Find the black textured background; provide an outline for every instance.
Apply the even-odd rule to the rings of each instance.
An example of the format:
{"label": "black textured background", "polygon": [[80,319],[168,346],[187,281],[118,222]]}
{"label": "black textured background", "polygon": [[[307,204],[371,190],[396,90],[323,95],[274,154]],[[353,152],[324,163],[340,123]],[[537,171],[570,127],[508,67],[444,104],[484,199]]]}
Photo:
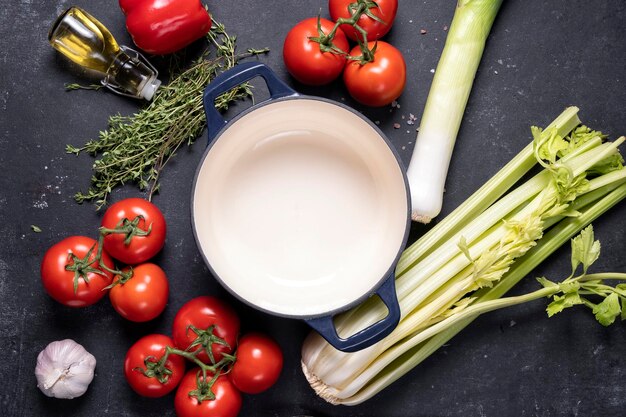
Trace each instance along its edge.
{"label": "black textured background", "polygon": [[[483,316],[419,367],[366,404],[352,408],[331,406],[316,397],[299,370],[299,349],[308,328],[301,322],[267,316],[254,311],[233,299],[212,279],[194,244],[189,217],[189,196],[193,173],[204,148],[204,137],[191,148],[182,149],[162,175],[162,194],[154,200],[168,219],[167,245],[156,260],[170,276],[172,291],[168,307],[162,316],[149,324],[131,324],[118,317],[106,299],[92,307],[75,311],[55,303],[43,291],[39,277],[39,263],[46,248],[72,234],[94,235],[100,216],[90,204],[76,205],[71,195],[87,188],[93,159],[64,154],[65,143],[80,145],[105,128],[108,115],[133,113],[140,103],[108,93],[84,91],[65,93],[64,82],[87,82],[82,71],[55,52],[46,41],[47,32],[56,15],[72,4],[64,0],[5,0],[0,11],[0,297],[0,415],[7,417],[40,416],[174,416],[172,395],[156,400],[138,397],[127,387],[122,370],[123,355],[138,337],[153,332],[168,333],[176,310],[189,299],[200,294],[213,294],[231,301],[242,317],[244,328],[268,332],[278,340],[285,352],[285,368],[279,383],[265,394],[245,397],[242,416],[446,416],[623,416],[626,412],[626,333],[623,324],[604,329],[582,307],[547,319],[544,300]],[[615,137],[626,132],[625,101],[626,10],[624,1],[509,0],[504,4],[492,30],[459,135],[447,183],[443,214],[448,213],[529,142],[529,124],[545,125],[567,105],[579,105],[582,121]],[[344,101],[379,123],[408,164],[415,137],[415,128],[405,123],[410,113],[420,116],[446,33],[443,28],[451,22],[455,0],[401,1],[396,24],[387,39],[404,53],[408,67],[408,83],[399,108],[367,109],[351,101],[340,82],[320,90],[297,85],[285,72],[281,55],[282,40],[291,26],[303,18],[326,12],[326,1],[207,0],[211,12],[238,38],[240,49],[269,46],[272,53],[261,59],[299,91]],[[38,391],[33,372],[37,355],[50,341],[71,337],[85,346],[98,360],[95,379],[84,397],[69,401],[49,399]],[[626,270],[624,203],[595,222],[596,231],[604,251],[594,270]],[[116,1],[75,1],[107,25],[121,44],[132,45]],[[533,273],[561,279],[569,272],[569,248],[562,249]],[[115,191],[112,200],[142,195],[133,187]],[[530,276],[514,292],[530,291],[538,287]],[[425,226],[413,226],[412,239],[424,232]],[[42,233],[32,233],[30,224],[41,226]]]}

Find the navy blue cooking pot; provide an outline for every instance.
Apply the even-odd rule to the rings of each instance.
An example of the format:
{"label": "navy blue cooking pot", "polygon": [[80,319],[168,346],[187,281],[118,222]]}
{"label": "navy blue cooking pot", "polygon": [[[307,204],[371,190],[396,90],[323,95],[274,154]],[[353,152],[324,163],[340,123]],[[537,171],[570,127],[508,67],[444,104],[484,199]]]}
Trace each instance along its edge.
{"label": "navy blue cooking pot", "polygon": [[[370,346],[390,333],[399,321],[400,311],[395,289],[394,268],[405,245],[410,224],[410,201],[406,175],[397,154],[383,133],[371,122],[349,107],[326,99],[298,94],[276,77],[268,67],[260,63],[243,63],[217,76],[204,92],[204,103],[208,126],[208,146],[196,173],[192,195],[192,222],[198,247],[213,274],[227,290],[247,304],[270,314],[304,320],[337,349],[350,352]],[[249,108],[227,122],[214,107],[216,97],[257,76],[263,77],[270,93],[270,98]],[[336,315],[362,303],[376,293],[387,307],[387,315],[364,329],[337,329],[333,320]]]}

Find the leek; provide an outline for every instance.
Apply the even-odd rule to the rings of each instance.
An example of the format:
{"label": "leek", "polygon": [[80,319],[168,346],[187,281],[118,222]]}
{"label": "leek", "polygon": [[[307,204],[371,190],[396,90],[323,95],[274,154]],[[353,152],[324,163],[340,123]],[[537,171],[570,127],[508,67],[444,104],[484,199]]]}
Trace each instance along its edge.
{"label": "leek", "polygon": [[407,175],[411,191],[412,209],[412,219],[426,224],[441,211],[445,181],[454,145],[479,63],[481,59],[491,27],[503,0],[458,0],[455,12],[441,57],[438,64],[426,103]]}
{"label": "leek", "polygon": [[[442,335],[453,336],[479,313],[492,308],[480,303],[499,297],[532,268],[521,269],[517,265],[537,265],[526,261],[528,254],[534,253],[533,262],[539,262],[593,219],[626,196],[626,173],[617,147],[626,140],[623,136],[613,142],[602,143],[606,136],[580,125],[576,108],[569,108],[544,130],[532,128],[534,141],[455,211],[404,252],[396,272],[396,286],[402,314],[401,322],[390,335],[375,345],[355,353],[338,352],[314,332],[306,339],[302,352],[303,369],[309,381],[319,395],[332,403],[355,404],[370,397],[406,372],[434,351]],[[336,325],[340,335],[353,333],[378,320],[386,314],[384,305],[372,299],[338,318]],[[509,190],[534,164],[531,159],[540,164],[543,170],[515,189]],[[548,247],[550,251],[537,253],[538,247]],[[553,237],[555,230],[564,232]]]}

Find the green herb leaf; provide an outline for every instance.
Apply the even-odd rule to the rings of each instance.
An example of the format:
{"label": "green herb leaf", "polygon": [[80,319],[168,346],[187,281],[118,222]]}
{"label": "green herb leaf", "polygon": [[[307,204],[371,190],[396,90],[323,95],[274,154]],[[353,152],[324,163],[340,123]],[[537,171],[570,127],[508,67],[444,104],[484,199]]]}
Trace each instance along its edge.
{"label": "green herb leaf", "polygon": [[67,91],[80,90],[78,89],[89,90],[99,90],[105,86],[99,84],[95,84],[83,85],[75,83],[66,83],[64,86],[66,90]]}
{"label": "green herb leaf", "polygon": [[476,297],[465,297],[454,303],[451,307],[445,310],[441,315],[441,317],[450,317],[460,312],[472,304],[476,299]]}
{"label": "green herb leaf", "polygon": [[471,256],[467,242],[465,237],[461,236],[457,245],[458,247],[464,255],[469,261],[469,262],[473,264],[474,262],[473,258]]}
{"label": "green herb leaf", "polygon": [[36,233],[41,233],[42,231],[43,230],[39,227],[35,225],[30,225],[31,230]]}
{"label": "green herb leaf", "polygon": [[[568,203],[574,200],[581,194],[585,193],[589,188],[589,182],[586,178],[585,173],[574,178],[571,171],[566,166],[561,166],[556,169],[552,170],[553,179],[554,179],[558,194],[558,203]],[[562,212],[566,211],[569,207],[564,205]]]}
{"label": "green herb leaf", "polygon": [[596,164],[587,171],[589,175],[603,175],[613,171],[619,170],[623,168],[624,158],[618,153],[614,153]]}
{"label": "green herb leaf", "polygon": [[551,281],[544,277],[536,277],[537,281],[545,288],[558,286],[557,285],[556,283]]}
{"label": "green herb leaf", "polygon": [[626,299],[626,283],[622,283],[615,286],[614,291],[621,297]]}
{"label": "green herb leaf", "polygon": [[588,225],[577,237],[573,238],[571,243],[572,249],[571,261],[572,267],[572,275],[574,274],[578,266],[582,263],[583,267],[583,271],[586,275],[588,268],[599,258],[601,246],[599,241],[594,239],[594,234],[592,225]]}
{"label": "green herb leaf", "polygon": [[568,148],[560,152],[558,156],[562,157],[570,153],[578,148],[590,140],[597,137],[604,139],[608,136],[601,133],[603,132],[593,130],[586,126],[583,125],[576,128],[572,131],[568,137]]}
{"label": "green herb leaf", "polygon": [[552,302],[548,306],[546,310],[549,317],[551,317],[556,314],[562,311],[566,308],[576,305],[584,303],[577,292],[572,293],[567,293],[562,296],[555,295]]}
{"label": "green herb leaf", "polygon": [[559,286],[562,292],[566,294],[572,294],[576,293],[577,294],[580,288],[580,283],[577,281],[565,281],[558,285]]}
{"label": "green herb leaf", "polygon": [[569,148],[569,143],[559,135],[557,129],[553,127],[545,130],[550,135],[547,140],[541,138],[543,130],[535,126],[531,126],[531,132],[534,139],[534,145],[536,149],[536,155],[543,160],[548,161],[553,164],[555,163],[559,152]]}
{"label": "green herb leaf", "polygon": [[620,315],[621,311],[621,307],[617,293],[612,293],[607,297],[599,304],[593,308],[593,312],[598,322],[604,326],[608,326],[614,322],[616,318]]}
{"label": "green herb leaf", "polygon": [[72,154],[79,155],[79,154],[81,150],[78,148],[69,144],[67,145],[66,146],[66,153]]}
{"label": "green herb leaf", "polygon": [[[96,157],[89,190],[75,195],[76,202],[95,201],[97,209],[104,207],[112,190],[116,187],[131,183],[144,190],[149,198],[158,190],[160,174],[179,148],[186,143],[190,145],[202,132],[206,125],[202,98],[204,89],[219,73],[236,65],[239,59],[267,52],[267,49],[252,49],[246,54],[236,54],[235,37],[227,34],[222,24],[215,22],[206,37],[216,55],[208,59],[208,50],[183,73],[171,74],[169,83],[160,87],[151,102],[131,116],[111,115],[108,129],[99,133],[99,140],[91,140],[81,147],[67,145],[66,152],[76,154],[84,152]],[[219,96],[214,103],[218,110],[225,110],[231,102],[250,97],[251,89],[244,83]],[[75,85],[71,88],[81,88]]]}

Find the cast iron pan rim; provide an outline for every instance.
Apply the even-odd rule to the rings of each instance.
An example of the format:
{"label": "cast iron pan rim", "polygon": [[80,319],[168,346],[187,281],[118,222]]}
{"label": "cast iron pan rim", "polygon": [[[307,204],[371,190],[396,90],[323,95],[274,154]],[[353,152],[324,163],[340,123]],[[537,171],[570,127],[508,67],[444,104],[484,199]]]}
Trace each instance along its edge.
{"label": "cast iron pan rim", "polygon": [[[360,304],[373,295],[378,289],[394,272],[398,261],[407,244],[411,221],[411,203],[409,185],[405,167],[395,148],[383,132],[369,119],[347,105],[326,98],[296,94],[294,95],[273,99],[254,105],[240,113],[223,126],[213,140],[208,145],[196,169],[192,185],[191,200],[191,217],[192,229],[196,245],[204,261],[214,278],[231,294],[243,303],[268,314],[280,317],[304,320],[336,315]],[[276,312],[259,306],[244,298],[226,284],[212,266],[200,243],[195,222],[195,209],[194,202],[196,186],[201,169],[209,153],[213,146],[228,127],[249,113],[264,106],[288,100],[311,100],[325,102],[342,108],[356,115],[368,123],[379,135],[382,140],[386,143],[396,160],[404,182],[407,207],[405,230],[402,242],[394,259],[389,268],[375,284],[364,294],[346,305],[321,313],[309,315],[299,315]]]}

